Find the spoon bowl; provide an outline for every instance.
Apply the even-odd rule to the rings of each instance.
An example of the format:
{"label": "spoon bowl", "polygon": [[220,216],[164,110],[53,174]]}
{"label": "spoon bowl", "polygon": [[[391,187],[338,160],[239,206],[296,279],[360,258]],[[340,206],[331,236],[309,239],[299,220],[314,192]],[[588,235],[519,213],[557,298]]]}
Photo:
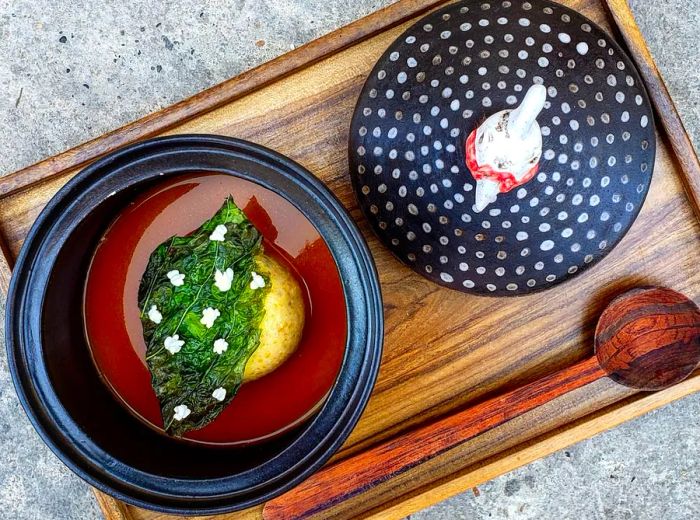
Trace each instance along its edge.
{"label": "spoon bowl", "polygon": [[611,379],[626,386],[641,390],[659,390],[680,382],[691,374],[700,361],[700,308],[686,296],[667,288],[655,287],[644,287],[630,290],[612,300],[600,316],[595,333],[595,353],[599,364]]}

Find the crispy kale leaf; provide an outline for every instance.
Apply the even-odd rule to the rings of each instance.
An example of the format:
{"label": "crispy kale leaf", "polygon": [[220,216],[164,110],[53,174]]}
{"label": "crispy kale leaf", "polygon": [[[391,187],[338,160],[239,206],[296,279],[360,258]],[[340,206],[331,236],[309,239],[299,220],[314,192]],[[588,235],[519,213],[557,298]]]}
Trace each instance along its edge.
{"label": "crispy kale leaf", "polygon": [[179,436],[191,430],[201,428],[213,420],[234,397],[241,384],[246,363],[259,344],[260,324],[264,311],[263,302],[269,287],[269,279],[261,273],[256,273],[256,256],[262,253],[262,237],[229,196],[219,211],[198,229],[184,237],[175,236],[158,246],[151,255],[140,285],[138,298],[144,337],[147,346],[146,359],[152,378],[152,386],[160,402],[164,428],[170,435]]}

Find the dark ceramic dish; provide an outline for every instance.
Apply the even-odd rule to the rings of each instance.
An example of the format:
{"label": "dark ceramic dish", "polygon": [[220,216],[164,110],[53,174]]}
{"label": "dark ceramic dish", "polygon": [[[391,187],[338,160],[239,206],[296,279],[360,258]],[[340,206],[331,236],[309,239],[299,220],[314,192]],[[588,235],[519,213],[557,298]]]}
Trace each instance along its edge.
{"label": "dark ceramic dish", "polygon": [[[636,220],[650,186],[655,156],[656,140],[651,103],[632,59],[604,30],[578,12],[548,0],[526,2],[463,0],[433,12],[406,30],[383,54],[368,77],[354,111],[349,143],[350,170],[359,205],[380,239],[397,257],[421,275],[445,287],[479,295],[512,296],[548,289],[588,269],[612,250]],[[502,194],[482,212],[474,211],[476,181],[466,163],[466,139],[491,114],[518,106],[531,84],[547,86],[547,102],[537,118],[543,137],[539,171],[533,180]]]}
{"label": "dark ceramic dish", "polygon": [[[317,179],[293,161],[262,147],[239,140],[215,136],[192,135],[162,138],[140,143],[101,159],[70,180],[47,205],[30,231],[17,262],[8,297],[6,321],[8,359],[15,386],[27,414],[42,438],[64,463],[93,486],[127,502],[160,511],[190,514],[217,513],[250,507],[291,488],[321,466],[341,445],[359,418],[374,384],[381,356],[383,325],[380,289],[373,261],[360,233],[340,203]],[[84,278],[97,241],[118,212],[137,194],[165,178],[195,171],[210,171],[235,175],[258,183],[290,200],[309,220],[326,240],[343,281],[348,320],[346,351],[340,373],[323,407],[307,424],[268,443],[244,448],[214,448],[173,441],[143,425],[122,407],[103,384],[91,360],[81,321]]]}

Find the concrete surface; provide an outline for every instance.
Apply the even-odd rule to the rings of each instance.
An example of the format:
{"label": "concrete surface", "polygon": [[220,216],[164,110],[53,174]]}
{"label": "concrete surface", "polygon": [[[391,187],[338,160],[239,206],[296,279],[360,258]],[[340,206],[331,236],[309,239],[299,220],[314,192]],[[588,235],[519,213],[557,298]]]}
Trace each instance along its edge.
{"label": "concrete surface", "polygon": [[[0,0],[0,173],[6,173],[60,151],[179,100],[392,2],[388,0],[260,0],[152,2],[141,0],[102,2],[47,0]],[[468,492],[412,516],[416,519],[616,519],[682,520],[700,517],[700,395],[696,395],[480,486],[478,495]],[[94,519],[101,516],[86,485],[62,466],[37,438],[16,400],[3,351],[0,355],[0,518],[41,520]],[[700,145],[700,82],[699,61],[700,0],[630,1],[695,142]]]}

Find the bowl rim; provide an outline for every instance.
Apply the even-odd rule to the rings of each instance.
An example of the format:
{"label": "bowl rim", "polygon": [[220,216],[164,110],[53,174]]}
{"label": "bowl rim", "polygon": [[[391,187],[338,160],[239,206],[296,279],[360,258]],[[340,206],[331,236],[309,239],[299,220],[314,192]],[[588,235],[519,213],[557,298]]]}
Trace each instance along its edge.
{"label": "bowl rim", "polygon": [[[185,134],[147,140],[125,147],[94,162],[71,179],[53,196],[31,227],[15,265],[8,293],[5,319],[7,356],[13,382],[23,408],[42,439],[64,464],[94,487],[130,504],[169,513],[184,514],[210,514],[234,511],[256,505],[293,487],[325,463],[345,440],[363,412],[376,379],[381,359],[383,336],[383,315],[381,291],[373,259],[361,233],[345,208],[322,182],[296,162],[265,147],[236,138],[201,134]],[[346,347],[340,371],[323,406],[301,430],[297,438],[271,459],[236,475],[209,479],[163,477],[134,468],[114,458],[84,433],[62,405],[51,384],[43,357],[42,341],[32,341],[42,336],[42,311],[46,289],[52,275],[54,261],[73,230],[110,195],[157,178],[204,170],[230,174],[255,182],[285,198],[304,214],[325,240],[334,258],[344,289],[347,323]],[[233,161],[229,167],[206,168],[192,164],[195,157]],[[265,179],[243,169],[242,165],[252,163],[263,168],[266,173]],[[165,171],[156,168],[158,161],[166,158],[181,165]],[[124,175],[130,169],[138,168],[139,174]]]}

